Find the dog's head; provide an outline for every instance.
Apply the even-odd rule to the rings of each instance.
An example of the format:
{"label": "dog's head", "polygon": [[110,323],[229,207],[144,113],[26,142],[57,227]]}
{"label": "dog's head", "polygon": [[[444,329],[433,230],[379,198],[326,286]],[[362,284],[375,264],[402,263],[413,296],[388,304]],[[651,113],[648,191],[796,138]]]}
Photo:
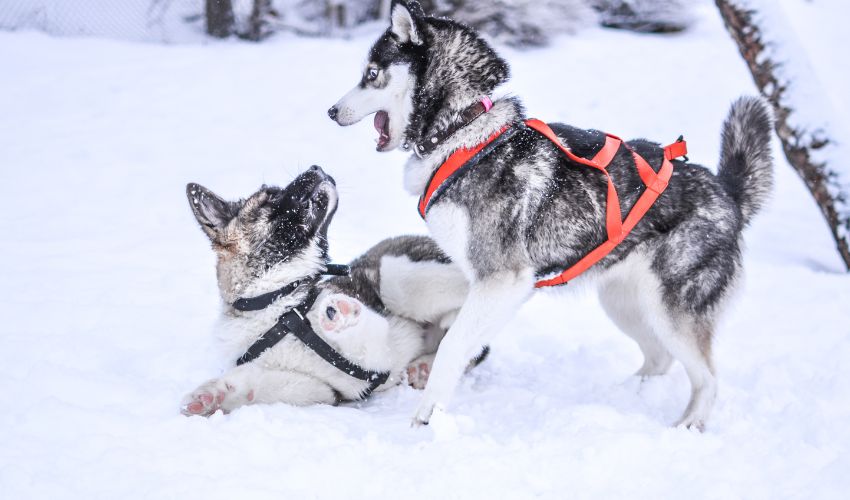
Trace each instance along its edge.
{"label": "dog's head", "polygon": [[217,275],[221,295],[229,304],[245,293],[255,294],[264,293],[297,280],[317,275],[325,269],[328,258],[327,229],[337,207],[338,197],[334,180],[319,167],[314,166],[300,175],[284,188],[264,186],[245,200],[226,201],[201,185],[192,183],[187,185],[186,192],[193,214],[204,232],[208,236],[217,255]]}
{"label": "dog's head", "polygon": [[391,9],[390,26],[371,48],[360,82],[328,111],[330,117],[343,126],[351,125],[374,113],[374,125],[378,132],[377,150],[383,152],[395,149],[406,141],[418,141],[438,119],[449,119],[444,115],[459,111],[492,92],[496,87],[508,79],[509,67],[476,32],[460,23],[426,16],[417,1],[394,0]]}

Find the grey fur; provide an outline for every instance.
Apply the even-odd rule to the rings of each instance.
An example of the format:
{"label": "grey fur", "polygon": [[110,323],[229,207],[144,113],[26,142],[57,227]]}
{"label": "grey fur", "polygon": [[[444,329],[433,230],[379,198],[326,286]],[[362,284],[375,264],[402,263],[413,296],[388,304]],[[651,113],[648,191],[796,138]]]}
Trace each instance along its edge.
{"label": "grey fur", "polygon": [[[716,392],[710,349],[718,314],[741,274],[741,232],[771,190],[770,112],[759,99],[742,98],[735,103],[723,128],[724,146],[719,176],[704,167],[677,160],[668,188],[625,240],[578,281],[596,280],[606,311],[623,330],[637,341],[647,358],[639,375],[655,375],[665,372],[673,358],[682,361],[692,382],[692,398],[680,424],[703,428]],[[431,380],[440,379],[436,386],[429,385],[415,421],[426,423],[434,407],[446,404],[456,381],[464,355],[493,335],[484,305],[489,299],[491,309],[513,308],[531,293],[532,278],[543,278],[568,268],[607,239],[605,227],[606,180],[599,172],[569,161],[555,145],[535,131],[525,127],[442,190],[430,205],[427,222],[438,244],[466,272],[472,283],[470,296],[453,327],[440,348]],[[369,64],[387,70],[406,66],[415,84],[409,117],[391,116],[389,120],[406,120],[404,141],[416,145],[458,118],[461,110],[508,79],[507,63],[470,29],[456,22],[424,16],[416,2],[394,1],[392,9],[408,9],[421,43],[401,43],[394,33],[406,27],[393,26],[371,47]],[[495,99],[493,109],[450,137],[432,153],[422,158],[412,157],[406,168],[407,188],[420,195],[432,173],[454,149],[475,146],[503,126],[521,126],[526,117],[518,98]],[[626,216],[644,189],[630,152],[622,147],[608,167],[620,197],[621,213]],[[553,122],[552,129],[575,154],[590,158],[604,145],[604,133]],[[663,150],[659,144],[638,138],[627,143],[656,169],[662,164]],[[356,117],[363,113],[351,108],[351,94],[335,106]]]}
{"label": "grey fur", "polygon": [[773,184],[773,161],[770,149],[770,139],[773,128],[773,118],[768,104],[762,98],[748,97],[740,97],[733,106],[723,128],[722,137],[721,158],[718,170],[718,178],[741,209],[744,222],[748,223],[754,214],[760,209],[772,190]]}

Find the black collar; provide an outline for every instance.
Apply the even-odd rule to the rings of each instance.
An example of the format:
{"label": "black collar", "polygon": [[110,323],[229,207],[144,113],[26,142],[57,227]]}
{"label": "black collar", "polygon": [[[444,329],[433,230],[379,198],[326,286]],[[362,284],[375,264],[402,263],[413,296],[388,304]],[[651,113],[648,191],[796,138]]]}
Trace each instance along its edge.
{"label": "black collar", "polygon": [[[232,307],[240,311],[256,311],[264,309],[269,306],[280,297],[291,294],[300,286],[304,284],[314,284],[318,276],[311,277],[302,279],[289,284],[279,289],[257,296],[249,298],[240,298],[233,302]],[[349,275],[350,271],[349,266],[340,264],[328,264],[325,272],[321,273],[322,275],[343,276]]]}
{"label": "black collar", "polygon": [[[283,339],[287,334],[291,333],[324,360],[336,368],[350,376],[368,383],[368,387],[360,393],[360,399],[368,398],[376,388],[386,382],[391,372],[378,372],[364,369],[350,361],[332,347],[314,332],[307,318],[307,314],[322,291],[318,287],[312,286],[305,299],[299,304],[280,316],[276,323],[248,348],[246,352],[236,361],[237,366],[254,360]],[[250,299],[239,299],[254,305],[259,304],[262,297],[276,295],[269,304],[282,295],[281,291],[293,285],[288,286],[274,292]],[[336,271],[348,273],[347,266],[335,266]],[[290,292],[305,281],[297,282]]]}
{"label": "black collar", "polygon": [[[425,138],[422,143],[417,143],[413,145],[414,151],[420,158],[432,153],[436,148],[460,129],[466,126],[481,115],[487,113],[492,106],[492,102],[487,98],[485,98],[469,106],[460,113],[460,120],[453,123],[445,129],[438,130],[429,137]],[[405,143],[405,150],[410,146]],[[485,105],[486,101],[490,105]]]}
{"label": "black collar", "polygon": [[248,311],[256,311],[264,309],[271,305],[274,301],[283,296],[290,294],[303,284],[313,282],[316,278],[310,278],[302,280],[296,281],[274,291],[250,298],[241,298],[232,303],[233,308],[243,312]]}

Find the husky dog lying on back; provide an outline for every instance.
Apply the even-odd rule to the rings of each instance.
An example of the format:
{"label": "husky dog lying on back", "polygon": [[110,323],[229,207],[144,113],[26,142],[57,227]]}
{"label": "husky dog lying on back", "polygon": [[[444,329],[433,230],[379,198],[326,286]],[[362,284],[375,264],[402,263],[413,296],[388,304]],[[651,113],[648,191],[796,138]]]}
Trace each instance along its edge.
{"label": "husky dog lying on back", "polygon": [[[415,422],[427,423],[435,407],[446,407],[469,356],[489,340],[533,292],[536,281],[568,268],[606,241],[607,179],[602,173],[566,157],[556,144],[528,126],[518,98],[489,99],[492,91],[508,79],[508,66],[474,30],[453,21],[425,16],[417,1],[393,1],[390,26],[372,47],[359,83],[329,110],[329,116],[341,125],[350,125],[374,113],[380,152],[400,147],[414,151],[405,168],[405,188],[414,195],[422,195],[438,168],[457,150],[474,148],[502,130],[512,131],[509,138],[480,151],[473,167],[464,168],[437,191],[429,206],[421,208],[430,232],[442,250],[460,267],[471,283],[469,295],[439,348]],[[722,130],[723,144],[717,176],[700,166],[677,161],[667,188],[635,228],[613,251],[577,279],[598,283],[601,303],[615,324],[638,343],[646,360],[637,375],[650,376],[666,373],[674,359],[682,362],[692,385],[691,399],[678,424],[703,429],[714,401],[717,387],[711,355],[718,315],[741,273],[741,233],[767,197],[772,185],[772,162],[770,154],[771,115],[763,101],[746,97],[734,104]],[[620,196],[620,211],[626,215],[645,190],[629,148],[658,169],[665,153],[657,143],[637,139],[618,149],[607,169]],[[603,133],[555,123],[550,125],[563,145],[582,158],[592,158],[607,141]]]}
{"label": "husky dog lying on back", "polygon": [[[388,373],[387,381],[375,389],[382,390],[400,382],[406,372],[413,386],[423,384],[420,377],[427,376],[428,361],[466,294],[465,277],[427,236],[399,237],[383,241],[350,264],[350,275],[317,282],[328,266],[327,230],[338,204],[334,180],[318,167],[312,167],[283,189],[265,186],[247,199],[234,202],[225,201],[201,185],[189,184],[186,191],[193,213],[216,251],[218,285],[224,308],[221,335],[231,348],[231,358],[237,359],[274,326],[283,315],[302,304],[311,293],[318,293],[306,315],[313,332],[347,361],[367,371]],[[255,358],[205,383],[184,398],[182,410],[186,415],[209,415],[220,409],[227,412],[245,404],[282,402],[297,405],[357,400],[366,394],[369,383],[342,372],[293,335],[287,335]],[[251,311],[239,306],[241,301],[264,296],[282,289],[288,292]]]}

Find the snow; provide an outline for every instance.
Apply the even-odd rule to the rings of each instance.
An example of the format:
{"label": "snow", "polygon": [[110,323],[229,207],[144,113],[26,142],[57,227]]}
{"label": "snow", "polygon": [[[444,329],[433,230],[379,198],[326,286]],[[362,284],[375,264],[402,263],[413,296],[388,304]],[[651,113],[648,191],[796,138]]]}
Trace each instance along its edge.
{"label": "snow", "polygon": [[[641,363],[639,349],[607,320],[592,293],[547,292],[536,295],[494,341],[491,359],[464,379],[450,408],[425,429],[408,427],[420,393],[400,386],[360,404],[331,407],[254,406],[206,419],[180,416],[180,397],[219,371],[211,328],[218,311],[212,253],[192,217],[182,189],[192,180],[232,198],[249,194],[262,183],[286,184],[298,171],[317,163],[337,177],[342,203],[331,232],[332,255],[340,262],[354,257],[384,236],[425,231],[412,199],[401,189],[403,153],[376,154],[370,122],[340,129],[324,113],[356,81],[374,33],[345,41],[280,37],[261,45],[233,42],[166,46],[94,39],[59,39],[32,32],[0,33],[0,235],[0,319],[0,498],[54,499],[175,498],[573,498],[844,498],[850,486],[850,362],[850,282],[816,206],[777,148],[777,187],[773,202],[747,232],[746,281],[719,331],[715,357],[721,393],[705,434],[669,427],[686,405],[689,385],[679,365],[666,376],[642,383],[630,377]],[[538,51],[499,50],[512,64],[511,91],[521,95],[533,116],[666,141],[685,133],[694,162],[717,164],[720,125],[730,102],[741,93],[755,93],[749,74],[710,3],[702,1],[692,30],[669,38],[593,29]]]}

